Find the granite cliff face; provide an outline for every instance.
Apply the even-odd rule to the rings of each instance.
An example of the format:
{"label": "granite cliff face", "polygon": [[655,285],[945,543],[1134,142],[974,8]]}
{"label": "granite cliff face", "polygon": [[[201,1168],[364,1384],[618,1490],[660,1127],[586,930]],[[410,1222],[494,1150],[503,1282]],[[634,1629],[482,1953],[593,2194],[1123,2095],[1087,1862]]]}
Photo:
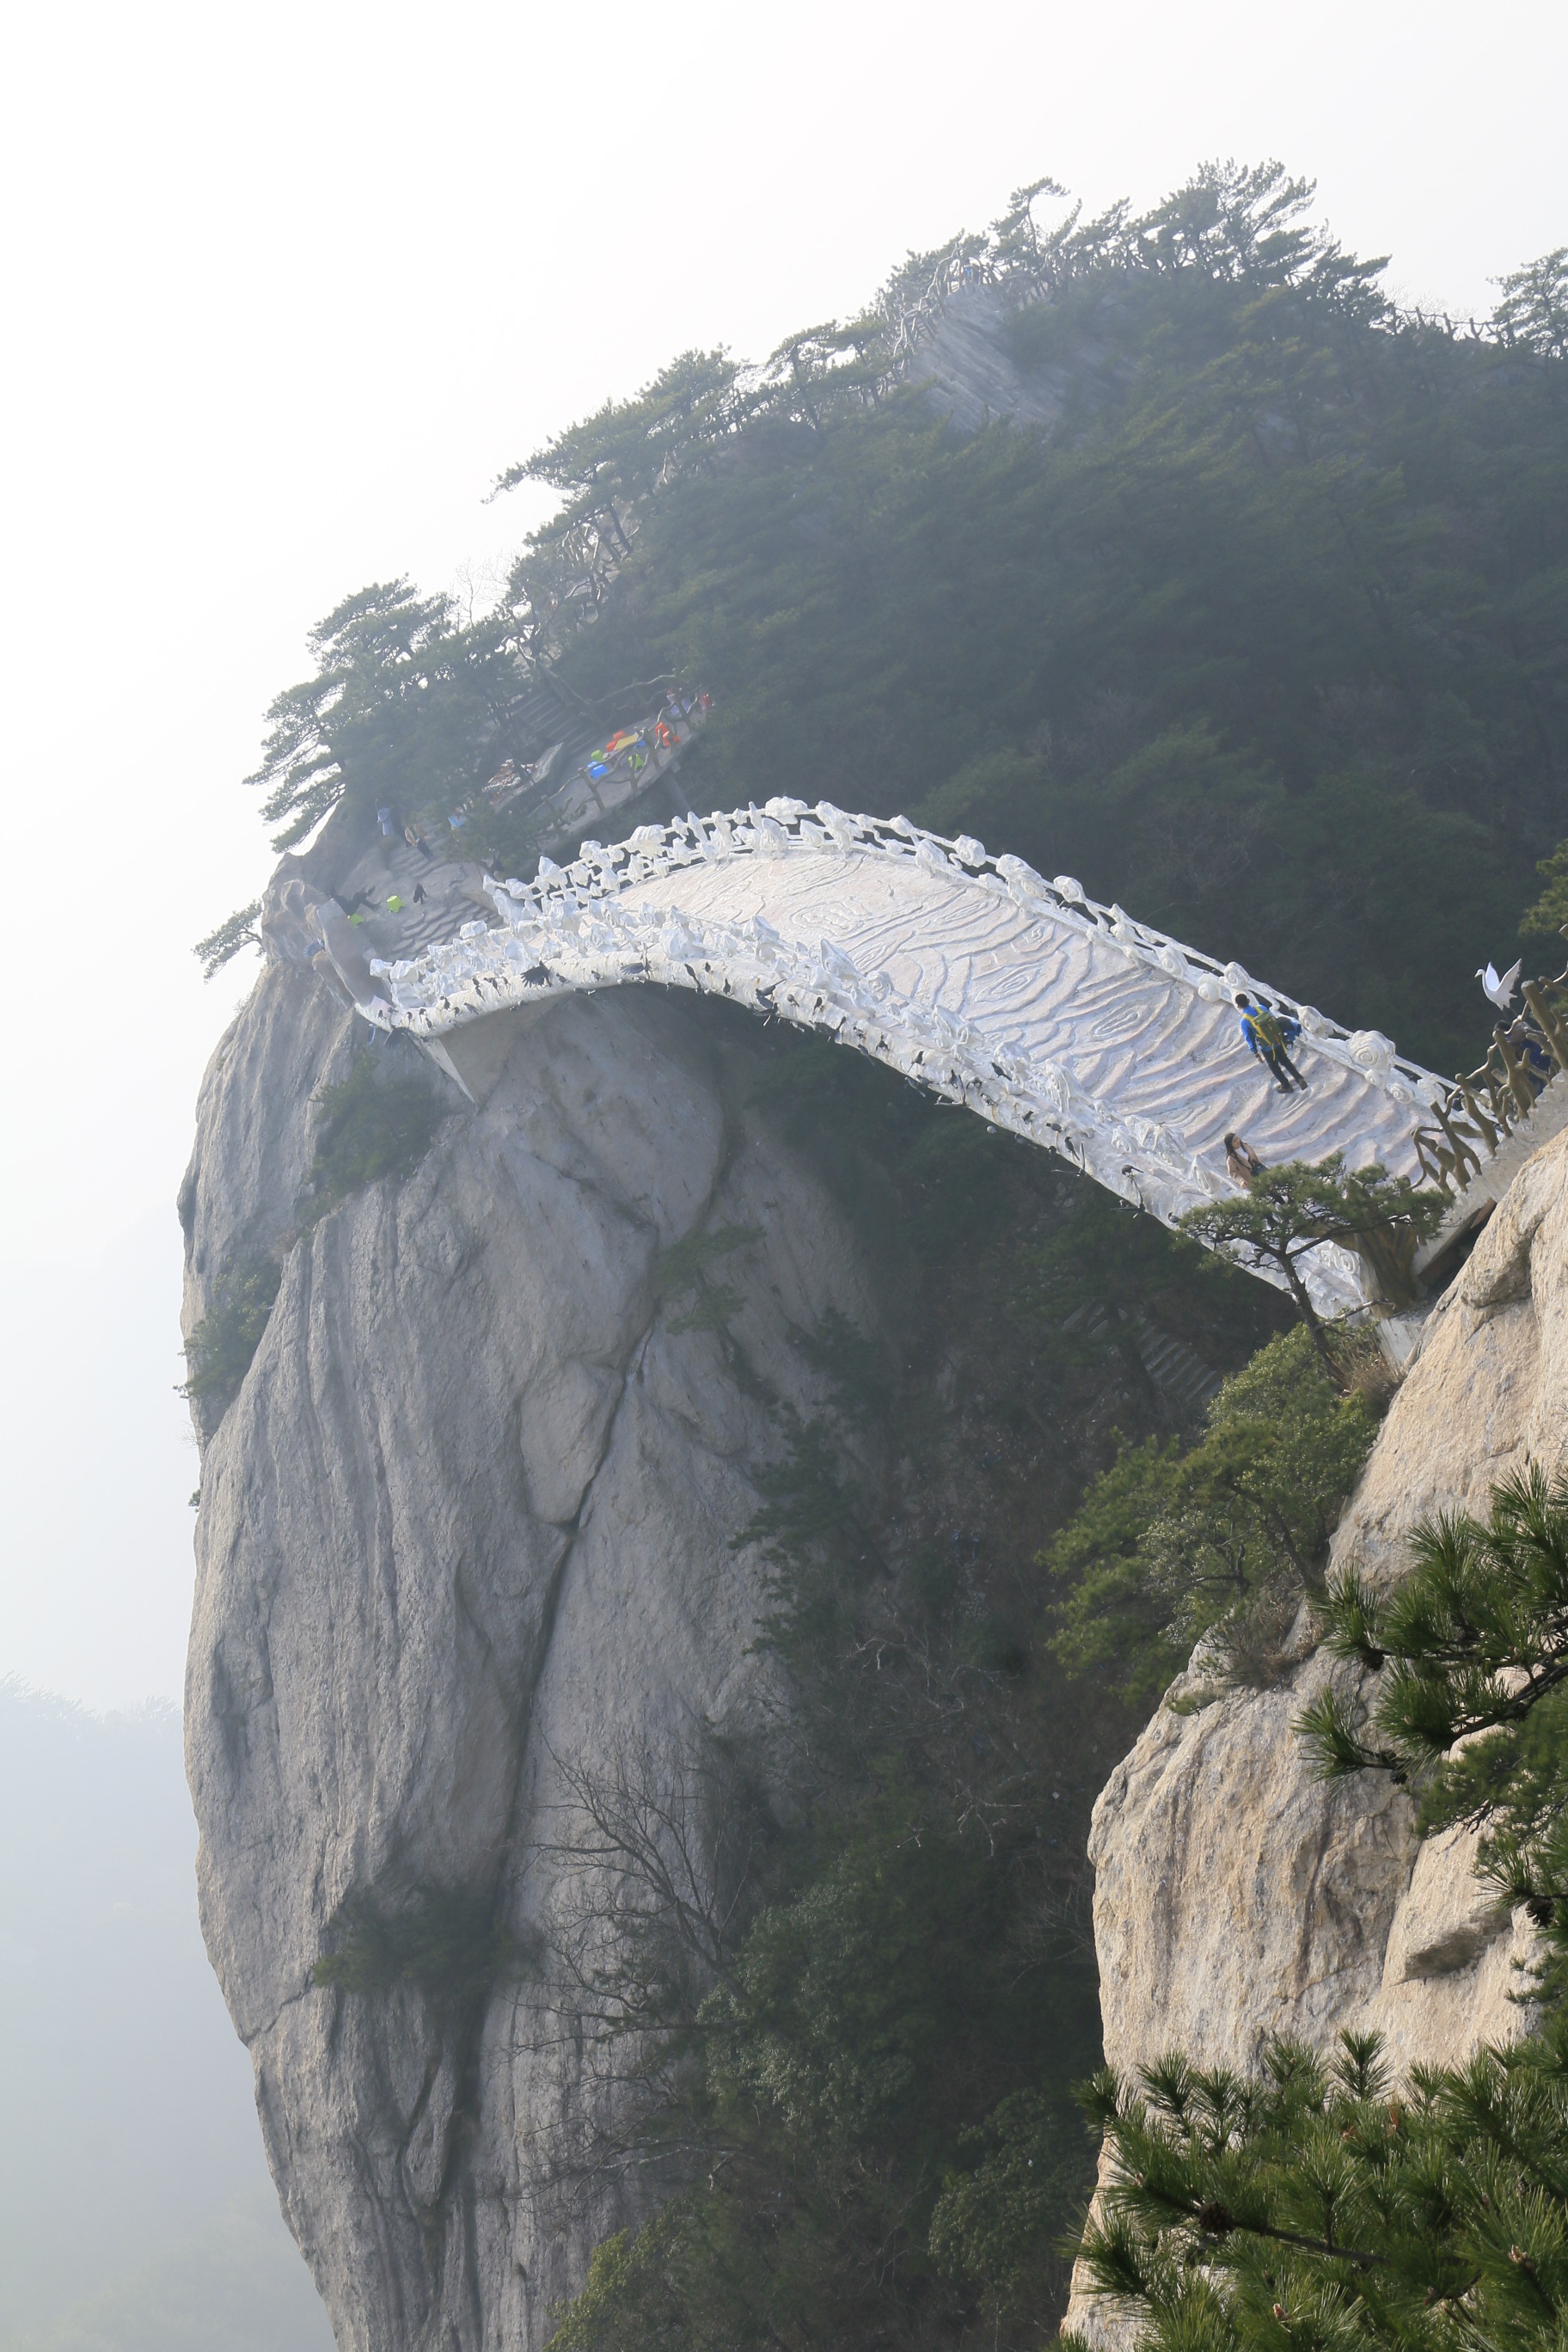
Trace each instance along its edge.
{"label": "granite cliff face", "polygon": [[[1290,2033],[1323,2048],[1345,2027],[1381,2029],[1395,2063],[1447,2063],[1521,2030],[1515,1963],[1529,1952],[1528,1921],[1493,1901],[1472,1875],[1473,1837],[1461,1827],[1421,1844],[1410,1798],[1376,1774],[1323,1787],[1290,1723],[1331,1669],[1303,1637],[1299,1663],[1275,1690],[1229,1692],[1184,1715],[1163,1706],[1099,1798],[1090,1841],[1106,2055],[1123,2070],[1179,2046],[1200,2063],[1250,2068],[1271,2033]],[[1382,1580],[1398,1575],[1411,1528],[1440,1509],[1486,1512],[1492,1484],[1530,1462],[1557,1473],[1568,1459],[1568,1135],[1549,1144],[1521,1171],[1460,1276],[1436,1306],[1335,1539],[1334,1554]],[[1125,2334],[1087,2296],[1076,2296],[1068,2324],[1095,2341],[1114,2346]],[[1205,1697],[1202,1671],[1180,1678],[1172,1696]]]}
{"label": "granite cliff face", "polygon": [[[550,1997],[541,1954],[573,1896],[562,1849],[585,1773],[680,1775],[694,1739],[747,1740],[763,1757],[778,1696],[752,1649],[761,1591],[756,1557],[731,1546],[757,1507],[751,1471],[778,1445],[775,1403],[814,1404],[796,1337],[833,1305],[870,1328],[875,1316],[849,1237],[829,1200],[748,1111],[745,1046],[679,1005],[628,992],[507,1016],[464,1033],[458,1066],[474,1099],[398,1045],[445,1114],[414,1172],[368,1186],[292,1241],[311,1154],[311,1094],[347,1071],[364,1032],[303,961],[270,961],[207,1073],[185,1190],[188,1330],[232,1262],[280,1255],[282,1286],[242,1390],[205,1446],[186,1706],[188,1773],[201,1830],[199,1888],[206,1943],[254,2067],[264,2134],[287,2216],[313,2268],[343,2352],[540,2343],[552,2303],[579,2285],[590,2246],[650,2193],[584,2161],[628,2095],[596,2066],[592,2037]],[[527,1961],[465,2006],[405,1985],[374,2000],[314,1985],[311,1971],[346,1904],[388,1915],[450,1892],[493,1910]],[[742,1234],[721,1267],[731,1296],[708,1329],[668,1288],[668,1251],[695,1236]]]}
{"label": "granite cliff face", "polygon": [[[645,2210],[663,2179],[615,2156],[638,2087],[594,2040],[592,1989],[562,1984],[563,1937],[597,1969],[616,1964],[625,1867],[585,1895],[579,1857],[584,1787],[687,1786],[702,1743],[744,1751],[765,1807],[789,1801],[776,1757],[788,1702],[753,1643],[763,1593],[759,1560],[733,1541],[757,1507],[756,1471],[778,1448],[777,1405],[821,1406],[799,1339],[834,1307],[868,1331],[878,1314],[860,1248],[826,1192],[752,1108],[750,1033],[653,992],[613,992],[476,1024],[452,1041],[456,1084],[405,1044],[372,1045],[385,1072],[428,1089],[438,1123],[421,1160],[303,1226],[321,1086],[346,1076],[365,1035],[311,961],[305,904],[270,908],[273,960],[213,1059],[184,1192],[189,1330],[234,1264],[275,1258],[282,1285],[244,1386],[205,1443],[185,1717],[205,1931],[232,2014],[253,2056],[261,2123],[288,2219],[311,2263],[343,2352],[539,2345],[599,2237]],[[1345,2024],[1378,2024],[1400,2062],[1451,2059],[1521,2022],[1510,1996],[1528,1932],[1476,1885],[1463,1832],[1419,1845],[1408,1798],[1382,1780],[1319,1785],[1290,1722],[1329,1667],[1302,1627],[1295,1663],[1276,1688],[1214,1693],[1190,1674],[1194,1713],[1160,1710],[1100,1797],[1091,1839],[1106,2054],[1123,2068],[1179,2043],[1199,2059],[1248,2066],[1276,2031],[1327,2044]],[[1439,1507],[1483,1507],[1490,1483],[1527,1459],[1558,1468],[1568,1447],[1568,1136],[1526,1166],[1426,1330],[1335,1544],[1378,1576],[1396,1574],[1410,1526]],[[412,1980],[373,1998],[316,1984],[312,1971],[346,1913],[392,1918],[448,1895],[504,1928],[519,1961],[461,2000]],[[1072,2323],[1110,2345],[1119,2331],[1081,2300]],[[700,1313],[704,1245],[722,1309]]]}

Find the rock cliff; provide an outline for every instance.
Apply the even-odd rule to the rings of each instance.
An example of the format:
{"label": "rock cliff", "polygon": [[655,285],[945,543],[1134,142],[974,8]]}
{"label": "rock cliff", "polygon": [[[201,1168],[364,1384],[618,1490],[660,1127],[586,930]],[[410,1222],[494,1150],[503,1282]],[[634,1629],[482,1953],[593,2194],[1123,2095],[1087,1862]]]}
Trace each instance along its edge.
{"label": "rock cliff", "polygon": [[[731,1546],[757,1507],[751,1472],[778,1444],[775,1403],[814,1404],[797,1336],[833,1305],[870,1328],[875,1316],[850,1238],[828,1198],[749,1110],[745,1037],[679,1005],[632,991],[506,1016],[465,1033],[459,1071],[472,1100],[404,1045],[407,1075],[438,1091],[436,1139],[411,1174],[367,1185],[301,1233],[316,1091],[347,1072],[364,1034],[308,962],[271,961],[207,1072],[182,1210],[187,1235],[186,1330],[206,1311],[226,1267],[268,1255],[282,1261],[281,1288],[242,1388],[205,1445],[186,1705],[188,1772],[201,1831],[198,1886],[207,1946],[253,2065],[267,2147],[288,2218],[314,2270],[342,2352],[538,2345],[552,2302],[580,2284],[589,2246],[650,2193],[589,2162],[630,2093],[606,2079],[584,2027],[546,1997],[538,1956],[570,1895],[560,1849],[585,1773],[679,1772],[692,1738],[765,1740],[775,1695],[752,1647],[762,1591],[756,1557]],[[374,2000],[312,1982],[345,1906],[388,1917],[448,1895],[491,1910],[521,1956],[474,2003],[405,1984]],[[669,1251],[705,1234],[726,1240],[721,1310],[697,1316],[669,1286]]]}
{"label": "rock cliff", "polygon": [[[615,1969],[628,1870],[612,1859],[608,1898],[583,1891],[584,1790],[684,1784],[704,1743],[745,1754],[764,1806],[788,1804],[774,1757],[785,1701],[753,1643],[764,1592],[759,1559],[742,1545],[784,1403],[808,1413],[824,1402],[797,1339],[835,1307],[869,1331],[878,1311],[862,1249],[827,1193],[752,1105],[757,1034],[713,1011],[630,990],[498,1017],[459,1033],[448,1076],[401,1041],[370,1045],[312,958],[306,905],[270,908],[273,957],[208,1070],[185,1188],[188,1331],[238,1264],[275,1261],[282,1280],[255,1359],[205,1446],[185,1722],[205,1932],[233,2018],[252,2055],[266,2144],[288,2217],[313,2267],[343,2352],[539,2346],[600,2236],[641,2213],[664,2182],[616,2156],[637,2073],[595,2041],[593,1971]],[[1520,2022],[1510,1999],[1525,1931],[1477,1887],[1462,1832],[1419,1846],[1408,1799],[1384,1780],[1317,1784],[1290,1722],[1328,1667],[1303,1626],[1294,1664],[1275,1688],[1215,1693],[1189,1675],[1190,1714],[1162,1707],[1099,1799],[1091,1838],[1106,2053],[1123,2068],[1178,2042],[1200,2059],[1246,2065],[1279,2030],[1325,2044],[1346,2023],[1380,2025],[1400,2061],[1451,2058]],[[1482,1507],[1491,1481],[1526,1459],[1559,1466],[1568,1429],[1568,1136],[1524,1168],[1424,1337],[1335,1544],[1379,1576],[1396,1573],[1410,1525],[1440,1506]],[[312,1098],[368,1051],[381,1078],[426,1090],[433,1138],[411,1169],[363,1185],[311,1223]],[[502,1935],[510,1960],[458,1994],[419,1972],[374,1997],[314,1980],[346,1917],[404,1920],[448,1897]],[[574,1922],[586,1978],[563,1987],[561,1955]],[[1081,2303],[1074,2323],[1110,2341],[1116,2332]]]}
{"label": "rock cliff", "polygon": [[[1379,2028],[1396,2063],[1447,2063],[1521,2029],[1516,1962],[1527,1952],[1528,1923],[1493,1902],[1472,1876],[1473,1837],[1460,1828],[1421,1844],[1410,1799],[1384,1777],[1367,1774],[1325,1788],[1290,1725],[1331,1668],[1304,1633],[1296,1664],[1278,1688],[1209,1696],[1201,1671],[1181,1677],[1171,1696],[1202,1703],[1190,1714],[1162,1707],[1100,1796],[1090,1840],[1106,2056],[1123,2070],[1180,2046],[1199,2063],[1250,2067],[1271,2033],[1289,2032],[1322,2048],[1345,2027]],[[1529,1462],[1556,1473],[1568,1458],[1568,1135],[1548,1144],[1519,1173],[1462,1273],[1436,1307],[1334,1541],[1334,1556],[1381,1580],[1397,1576],[1411,1528],[1440,1509],[1486,1511],[1492,1484]],[[1123,2334],[1091,2300],[1076,2295],[1068,2324],[1108,2347]]]}

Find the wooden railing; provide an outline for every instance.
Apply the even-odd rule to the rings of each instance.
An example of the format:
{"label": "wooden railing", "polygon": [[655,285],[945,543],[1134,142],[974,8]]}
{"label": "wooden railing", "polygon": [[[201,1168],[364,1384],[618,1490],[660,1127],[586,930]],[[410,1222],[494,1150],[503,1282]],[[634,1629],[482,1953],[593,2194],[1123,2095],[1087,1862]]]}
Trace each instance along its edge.
{"label": "wooden railing", "polygon": [[1458,1077],[1446,1102],[1433,1105],[1435,1124],[1420,1128],[1414,1138],[1424,1177],[1455,1198],[1528,1116],[1549,1083],[1568,1067],[1568,970],[1554,978],[1523,983],[1523,1009],[1507,1029],[1498,1023],[1485,1060],[1477,1069]]}

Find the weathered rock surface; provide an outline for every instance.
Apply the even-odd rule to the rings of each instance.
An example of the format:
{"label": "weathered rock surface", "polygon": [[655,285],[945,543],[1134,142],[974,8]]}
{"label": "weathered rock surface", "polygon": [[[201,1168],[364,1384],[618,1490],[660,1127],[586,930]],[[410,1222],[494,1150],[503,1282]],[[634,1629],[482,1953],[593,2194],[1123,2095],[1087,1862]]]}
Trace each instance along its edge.
{"label": "weathered rock surface", "polygon": [[1123,2070],[1178,2046],[1202,2063],[1250,2068],[1271,2033],[1289,2032],[1322,2045],[1377,1991],[1398,1898],[1415,1859],[1414,1807],[1385,1780],[1324,1790],[1314,1780],[1289,1725],[1325,1672],[1315,1658],[1286,1687],[1230,1693],[1188,1716],[1162,1707],[1102,1793],[1095,1811],[1089,1853],[1096,1868],[1095,1918],[1107,2059]]}
{"label": "weathered rock surface", "polygon": [[[610,1769],[628,1753],[670,1764],[698,1725],[737,1737],[763,1727],[774,1697],[751,1645],[759,1615],[759,1564],[731,1544],[757,1505],[750,1472],[779,1444],[773,1401],[814,1404],[797,1335],[833,1305],[868,1327],[874,1316],[851,1240],[828,1199],[745,1108],[748,1071],[686,1008],[631,992],[568,1002],[470,1035],[473,1105],[432,1072],[450,1112],[413,1174],[370,1186],[289,1244],[311,1154],[310,1096],[345,1071],[363,1034],[304,962],[273,961],[222,1044],[205,1084],[182,1211],[188,1236],[187,1329],[231,1261],[281,1253],[283,1283],[244,1387],[205,1447],[186,1698],[187,1769],[201,1830],[199,1880],[204,1932],[235,2021],[252,2053],[266,2142],[287,2215],[316,2273],[342,2352],[538,2345],[552,2303],[579,2284],[592,2242],[637,2210],[637,2193],[598,2176],[572,2192],[555,2177],[616,2107],[586,2048],[526,1973],[492,1990],[478,2018],[454,2015],[408,1985],[375,2000],[312,1984],[332,1917],[351,1896],[394,1909],[422,1889],[458,1889],[488,1898],[526,1951],[563,1901],[563,1767]],[[717,1271],[742,1299],[725,1331],[688,1329],[660,1291],[660,1255],[688,1235],[729,1227],[755,1232]]]}
{"label": "weathered rock surface", "polygon": [[[1289,2033],[1326,2048],[1344,2027],[1378,2027],[1396,2064],[1448,2063],[1521,2029],[1517,1962],[1528,1955],[1529,1927],[1475,1881],[1472,1836],[1461,1829],[1420,1844],[1411,1801],[1379,1775],[1323,1786],[1290,1723],[1330,1670],[1318,1653],[1271,1691],[1233,1691],[1188,1716],[1162,1707],[1100,1796],[1089,1846],[1097,1874],[1095,1917],[1107,2058],[1125,2070],[1179,2046],[1198,2063],[1251,2067],[1270,2034]],[[1531,1462],[1555,1474],[1568,1459],[1568,1135],[1549,1144],[1521,1171],[1461,1274],[1436,1308],[1335,1538],[1334,1554],[1383,1579],[1399,1574],[1410,1529],[1438,1510],[1487,1511],[1491,1485]],[[1089,2297],[1076,2295],[1068,2324],[1108,2347],[1124,2338]],[[1190,1675],[1172,1693],[1202,1695],[1202,1676]]]}
{"label": "weathered rock surface", "polygon": [[1531,1462],[1554,1473],[1568,1458],[1568,1134],[1549,1142],[1519,1173],[1464,1268],[1428,1319],[1415,1360],[1393,1405],[1363,1481],[1336,1538],[1337,1558],[1356,1557],[1373,1576],[1397,1574],[1409,1528],[1439,1508],[1485,1511],[1491,1485]]}
{"label": "weathered rock surface", "polygon": [[[539,1956],[574,1899],[562,1845],[578,1769],[611,1778],[628,1759],[678,1779],[698,1733],[748,1740],[763,1759],[782,1697],[752,1647],[762,1594],[757,1559],[731,1547],[756,1507],[755,1469],[778,1446],[775,1404],[817,1402],[796,1338],[833,1305],[868,1328],[876,1314],[856,1244],[826,1195],[747,1106],[746,1048],[679,1003],[623,992],[479,1024],[453,1046],[458,1087],[400,1045],[447,1115],[415,1171],[369,1187],[298,1235],[312,1150],[311,1095],[346,1074],[363,1035],[313,965],[307,895],[268,908],[276,953],[207,1073],[185,1188],[188,1329],[235,1262],[276,1255],[283,1283],[245,1386],[205,1446],[185,1716],[205,1930],[234,2018],[254,2057],[259,2111],[286,2212],[315,2270],[343,2352],[538,2346],[599,2236],[640,2211],[651,2176],[586,2162],[626,2105]],[[1178,2043],[1201,2061],[1247,2066],[1278,2031],[1325,2046],[1345,2024],[1378,2024],[1399,2063],[1451,2060],[1521,2022],[1510,2000],[1526,1932],[1476,1884],[1464,1832],[1419,1845],[1408,1798],[1382,1780],[1320,1785],[1290,1723],[1330,1667],[1306,1654],[1280,1685],[1158,1714],[1100,1798],[1091,1842],[1107,2055],[1125,2068]],[[1492,1482],[1530,1460],[1558,1469],[1568,1448],[1568,1136],[1525,1166],[1426,1334],[1335,1543],[1377,1576],[1397,1574],[1410,1527],[1440,1507],[1482,1508]],[[316,1987],[311,1972],[346,1902],[392,1910],[432,1888],[480,1896],[532,1958],[468,2012],[407,1986],[374,2000]],[[673,1245],[729,1228],[752,1236],[713,1272],[739,1298],[723,1330],[688,1328],[659,1269]],[[1110,2342],[1116,2332],[1081,2301],[1072,2322]]]}

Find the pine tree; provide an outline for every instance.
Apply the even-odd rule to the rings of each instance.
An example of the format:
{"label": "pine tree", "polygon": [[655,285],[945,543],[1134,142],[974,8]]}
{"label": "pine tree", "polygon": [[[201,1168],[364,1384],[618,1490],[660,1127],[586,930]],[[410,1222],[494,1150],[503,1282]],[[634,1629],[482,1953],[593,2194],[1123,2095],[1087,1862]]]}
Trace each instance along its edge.
{"label": "pine tree", "polygon": [[1376,2034],[1344,2033],[1330,2066],[1298,2043],[1273,2042],[1256,2077],[1190,2068],[1178,2054],[1142,2069],[1133,2083],[1105,2070],[1085,2094],[1085,2107],[1109,2136],[1110,2164],[1097,2219],[1079,2249],[1092,2290],[1143,2321],[1142,2342],[1176,2352],[1350,2352],[1352,2347],[1414,2352],[1559,2346],[1568,2312],[1568,2059],[1554,2042],[1484,2053],[1456,2072],[1415,2069],[1405,2089],[1393,2088]]}
{"label": "pine tree", "polygon": [[1331,1690],[1306,1711],[1301,1725],[1330,1778],[1373,1768],[1391,1772],[1421,1792],[1423,1826],[1431,1831],[1462,1820],[1482,1830],[1479,1868],[1503,1900],[1526,1905],[1547,1939],[1541,1984],[1553,1994],[1568,1989],[1568,1481],[1552,1485],[1533,1466],[1494,1488],[1489,1519],[1444,1515],[1415,1534],[1411,1576],[1386,1593],[1370,1587],[1352,1567],[1331,1582],[1324,1606],[1329,1646],[1372,1676],[1372,1696],[1358,1704]]}
{"label": "pine tree", "polygon": [[1329,1693],[1299,1720],[1326,1775],[1389,1770],[1417,1791],[1425,1832],[1461,1821],[1481,1830],[1479,1871],[1506,1902],[1525,1904],[1542,1933],[1542,1957],[1528,1985],[1542,2004],[1535,2032],[1451,2070],[1412,2068],[1407,2084],[1394,2084],[1375,2035],[1343,2034],[1332,2065],[1283,2040],[1269,2045],[1258,2076],[1194,2069],[1174,2053],[1124,2081],[1106,2069],[1084,2092],[1084,2106],[1107,2135],[1110,2159],[1100,2207],[1079,2248],[1091,2288],[1139,2317],[1160,2352],[1348,2352],[1352,2345],[1410,2352],[1518,2352],[1561,2344],[1568,2326],[1568,1479],[1552,1486],[1537,1468],[1495,1487],[1488,1520],[1447,1515],[1416,1531],[1409,1577],[1384,1592],[1350,1570],[1334,1581],[1324,1606],[1330,1648],[1372,1680],[1370,1702]]}
{"label": "pine tree", "polygon": [[1053,1575],[1069,1586],[1058,1608],[1053,1649],[1071,1673],[1098,1675],[1130,1697],[1152,1703],[1211,1628],[1215,1665],[1257,1674],[1305,1594],[1320,1588],[1330,1538],[1375,1435],[1376,1418],[1362,1398],[1343,1395],[1326,1378],[1300,1328],[1273,1341],[1225,1384],[1208,1412],[1204,1436],[1183,1456],[1173,1440],[1124,1447],[1117,1462],[1097,1479],[1045,1557]]}
{"label": "pine tree", "polygon": [[1395,1265],[1437,1225],[1447,1203],[1438,1192],[1420,1189],[1406,1177],[1392,1177],[1377,1163],[1351,1172],[1344,1169],[1342,1152],[1335,1151],[1316,1164],[1292,1160],[1256,1177],[1240,1197],[1200,1204],[1179,1219],[1179,1231],[1248,1266],[1278,1274],[1288,1286],[1331,1380],[1343,1385],[1323,1324],[1311,1300],[1302,1265],[1312,1250],[1328,1244],[1375,1252],[1380,1269]]}
{"label": "pine tree", "polygon": [[262,903],[258,898],[237,910],[195,945],[192,951],[202,963],[204,980],[209,981],[247,946],[261,946],[259,925]]}
{"label": "pine tree", "polygon": [[316,674],[276,698],[269,709],[262,763],[247,782],[266,789],[263,820],[282,826],[272,845],[284,850],[302,841],[346,793],[380,795],[412,810],[444,791],[466,790],[479,781],[481,760],[488,750],[497,761],[511,747],[505,733],[508,712],[526,684],[508,616],[499,614],[467,630],[457,628],[452,601],[444,595],[421,600],[405,579],[370,585],[342,604],[309,635]]}

